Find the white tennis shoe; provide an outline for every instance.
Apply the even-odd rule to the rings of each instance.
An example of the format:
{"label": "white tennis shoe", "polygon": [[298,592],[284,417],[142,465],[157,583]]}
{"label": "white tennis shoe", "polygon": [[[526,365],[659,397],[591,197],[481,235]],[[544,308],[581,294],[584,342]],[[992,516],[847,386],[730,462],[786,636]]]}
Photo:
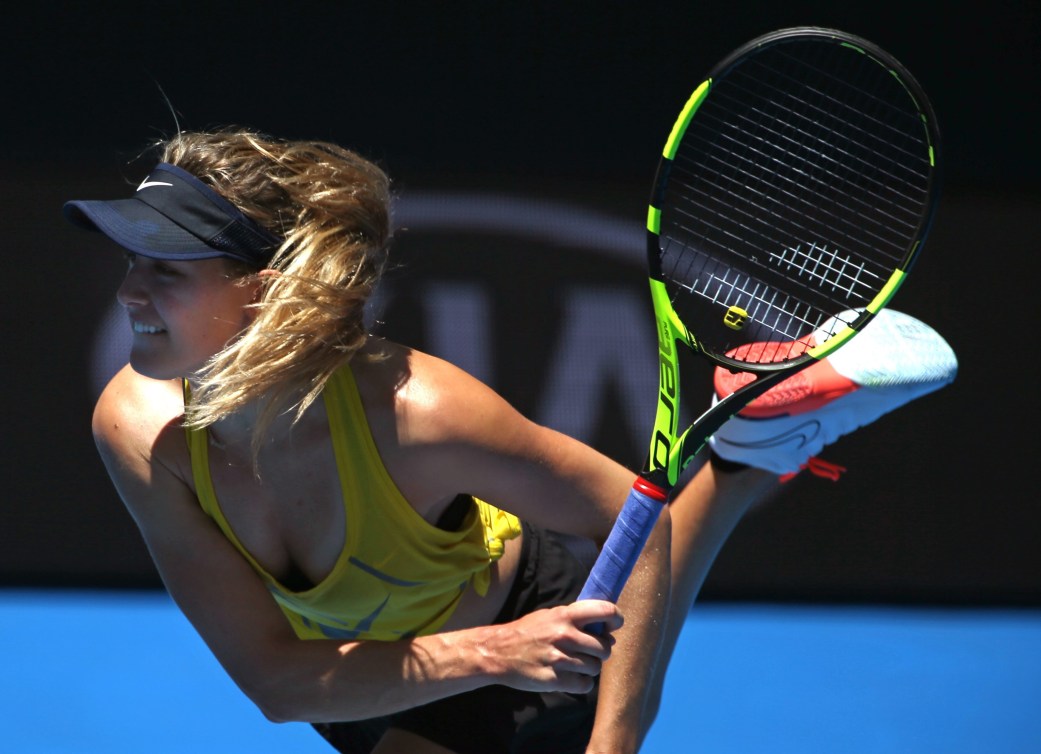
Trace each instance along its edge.
{"label": "white tennis shoe", "polygon": [[[789,378],[761,396],[721,427],[708,441],[714,453],[725,460],[768,470],[788,478],[804,468],[834,479],[844,469],[820,462],[816,457],[825,446],[901,406],[953,382],[957,372],[957,358],[948,343],[929,326],[908,315],[884,308],[856,337],[833,354]],[[715,374],[713,404],[735,390],[749,377],[717,367]]]}

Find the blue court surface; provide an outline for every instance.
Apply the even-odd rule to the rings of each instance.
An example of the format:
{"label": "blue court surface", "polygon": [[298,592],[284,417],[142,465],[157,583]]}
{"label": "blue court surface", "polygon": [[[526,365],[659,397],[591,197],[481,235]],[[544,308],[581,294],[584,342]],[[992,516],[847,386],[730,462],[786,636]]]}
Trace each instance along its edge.
{"label": "blue court surface", "polygon": [[[1034,754],[1041,751],[1041,610],[997,610],[725,605],[699,604],[691,614],[668,677],[664,708],[643,752],[854,754],[871,752],[941,754]],[[332,751],[304,724],[275,725],[267,722],[237,690],[169,599],[161,593],[130,593],[0,590],[1,751],[16,754],[186,754]]]}

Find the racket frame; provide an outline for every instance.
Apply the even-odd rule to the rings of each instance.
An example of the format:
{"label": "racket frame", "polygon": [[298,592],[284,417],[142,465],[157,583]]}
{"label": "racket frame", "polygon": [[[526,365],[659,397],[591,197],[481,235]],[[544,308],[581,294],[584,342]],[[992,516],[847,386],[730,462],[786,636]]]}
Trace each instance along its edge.
{"label": "racket frame", "polygon": [[[939,193],[939,132],[931,105],[917,81],[897,60],[873,43],[845,32],[815,27],[794,27],[765,34],[736,49],[713,68],[706,79],[691,94],[672,127],[660,159],[647,215],[647,260],[658,342],[659,378],[656,415],[645,462],[578,598],[616,601],[680,475],[713,434],[744,407],[776,385],[844,346],[886,306],[905,280],[919,254],[934,217]],[[809,37],[827,39],[868,56],[891,73],[902,85],[920,115],[928,150],[929,174],[925,193],[927,202],[904,255],[869,302],[857,308],[858,314],[820,343],[815,343],[788,361],[751,364],[704,348],[673,308],[661,266],[661,217],[669,176],[678,148],[695,114],[711,92],[714,84],[751,52],[766,46]],[[755,379],[714,404],[680,433],[681,383],[679,351],[684,346],[720,368],[754,373]],[[586,628],[600,634],[603,625],[593,625]]]}

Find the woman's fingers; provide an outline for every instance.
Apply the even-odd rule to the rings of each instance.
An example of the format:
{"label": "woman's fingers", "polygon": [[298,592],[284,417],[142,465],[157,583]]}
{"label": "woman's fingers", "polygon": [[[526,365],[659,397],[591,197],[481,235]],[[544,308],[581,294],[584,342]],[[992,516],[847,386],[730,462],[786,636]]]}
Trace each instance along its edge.
{"label": "woman's fingers", "polygon": [[[622,626],[622,617],[613,603],[596,600],[586,600],[568,605],[536,611],[500,628],[501,655],[506,663],[504,682],[514,687],[529,690],[581,693],[590,690],[605,661],[609,658],[615,641],[611,633]],[[599,636],[584,629],[591,624],[602,624],[607,629]]]}

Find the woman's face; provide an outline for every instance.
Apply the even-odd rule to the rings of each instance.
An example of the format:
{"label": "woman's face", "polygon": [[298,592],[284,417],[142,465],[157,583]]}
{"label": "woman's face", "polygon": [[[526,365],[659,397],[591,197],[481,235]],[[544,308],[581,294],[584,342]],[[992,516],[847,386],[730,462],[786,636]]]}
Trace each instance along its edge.
{"label": "woman's face", "polygon": [[191,376],[241,331],[253,317],[248,307],[257,290],[257,283],[243,284],[232,272],[232,265],[223,258],[189,261],[164,261],[128,253],[128,272],[117,292],[117,300],[127,311],[133,332],[130,359],[131,366],[139,373],[155,379],[169,379]]}

